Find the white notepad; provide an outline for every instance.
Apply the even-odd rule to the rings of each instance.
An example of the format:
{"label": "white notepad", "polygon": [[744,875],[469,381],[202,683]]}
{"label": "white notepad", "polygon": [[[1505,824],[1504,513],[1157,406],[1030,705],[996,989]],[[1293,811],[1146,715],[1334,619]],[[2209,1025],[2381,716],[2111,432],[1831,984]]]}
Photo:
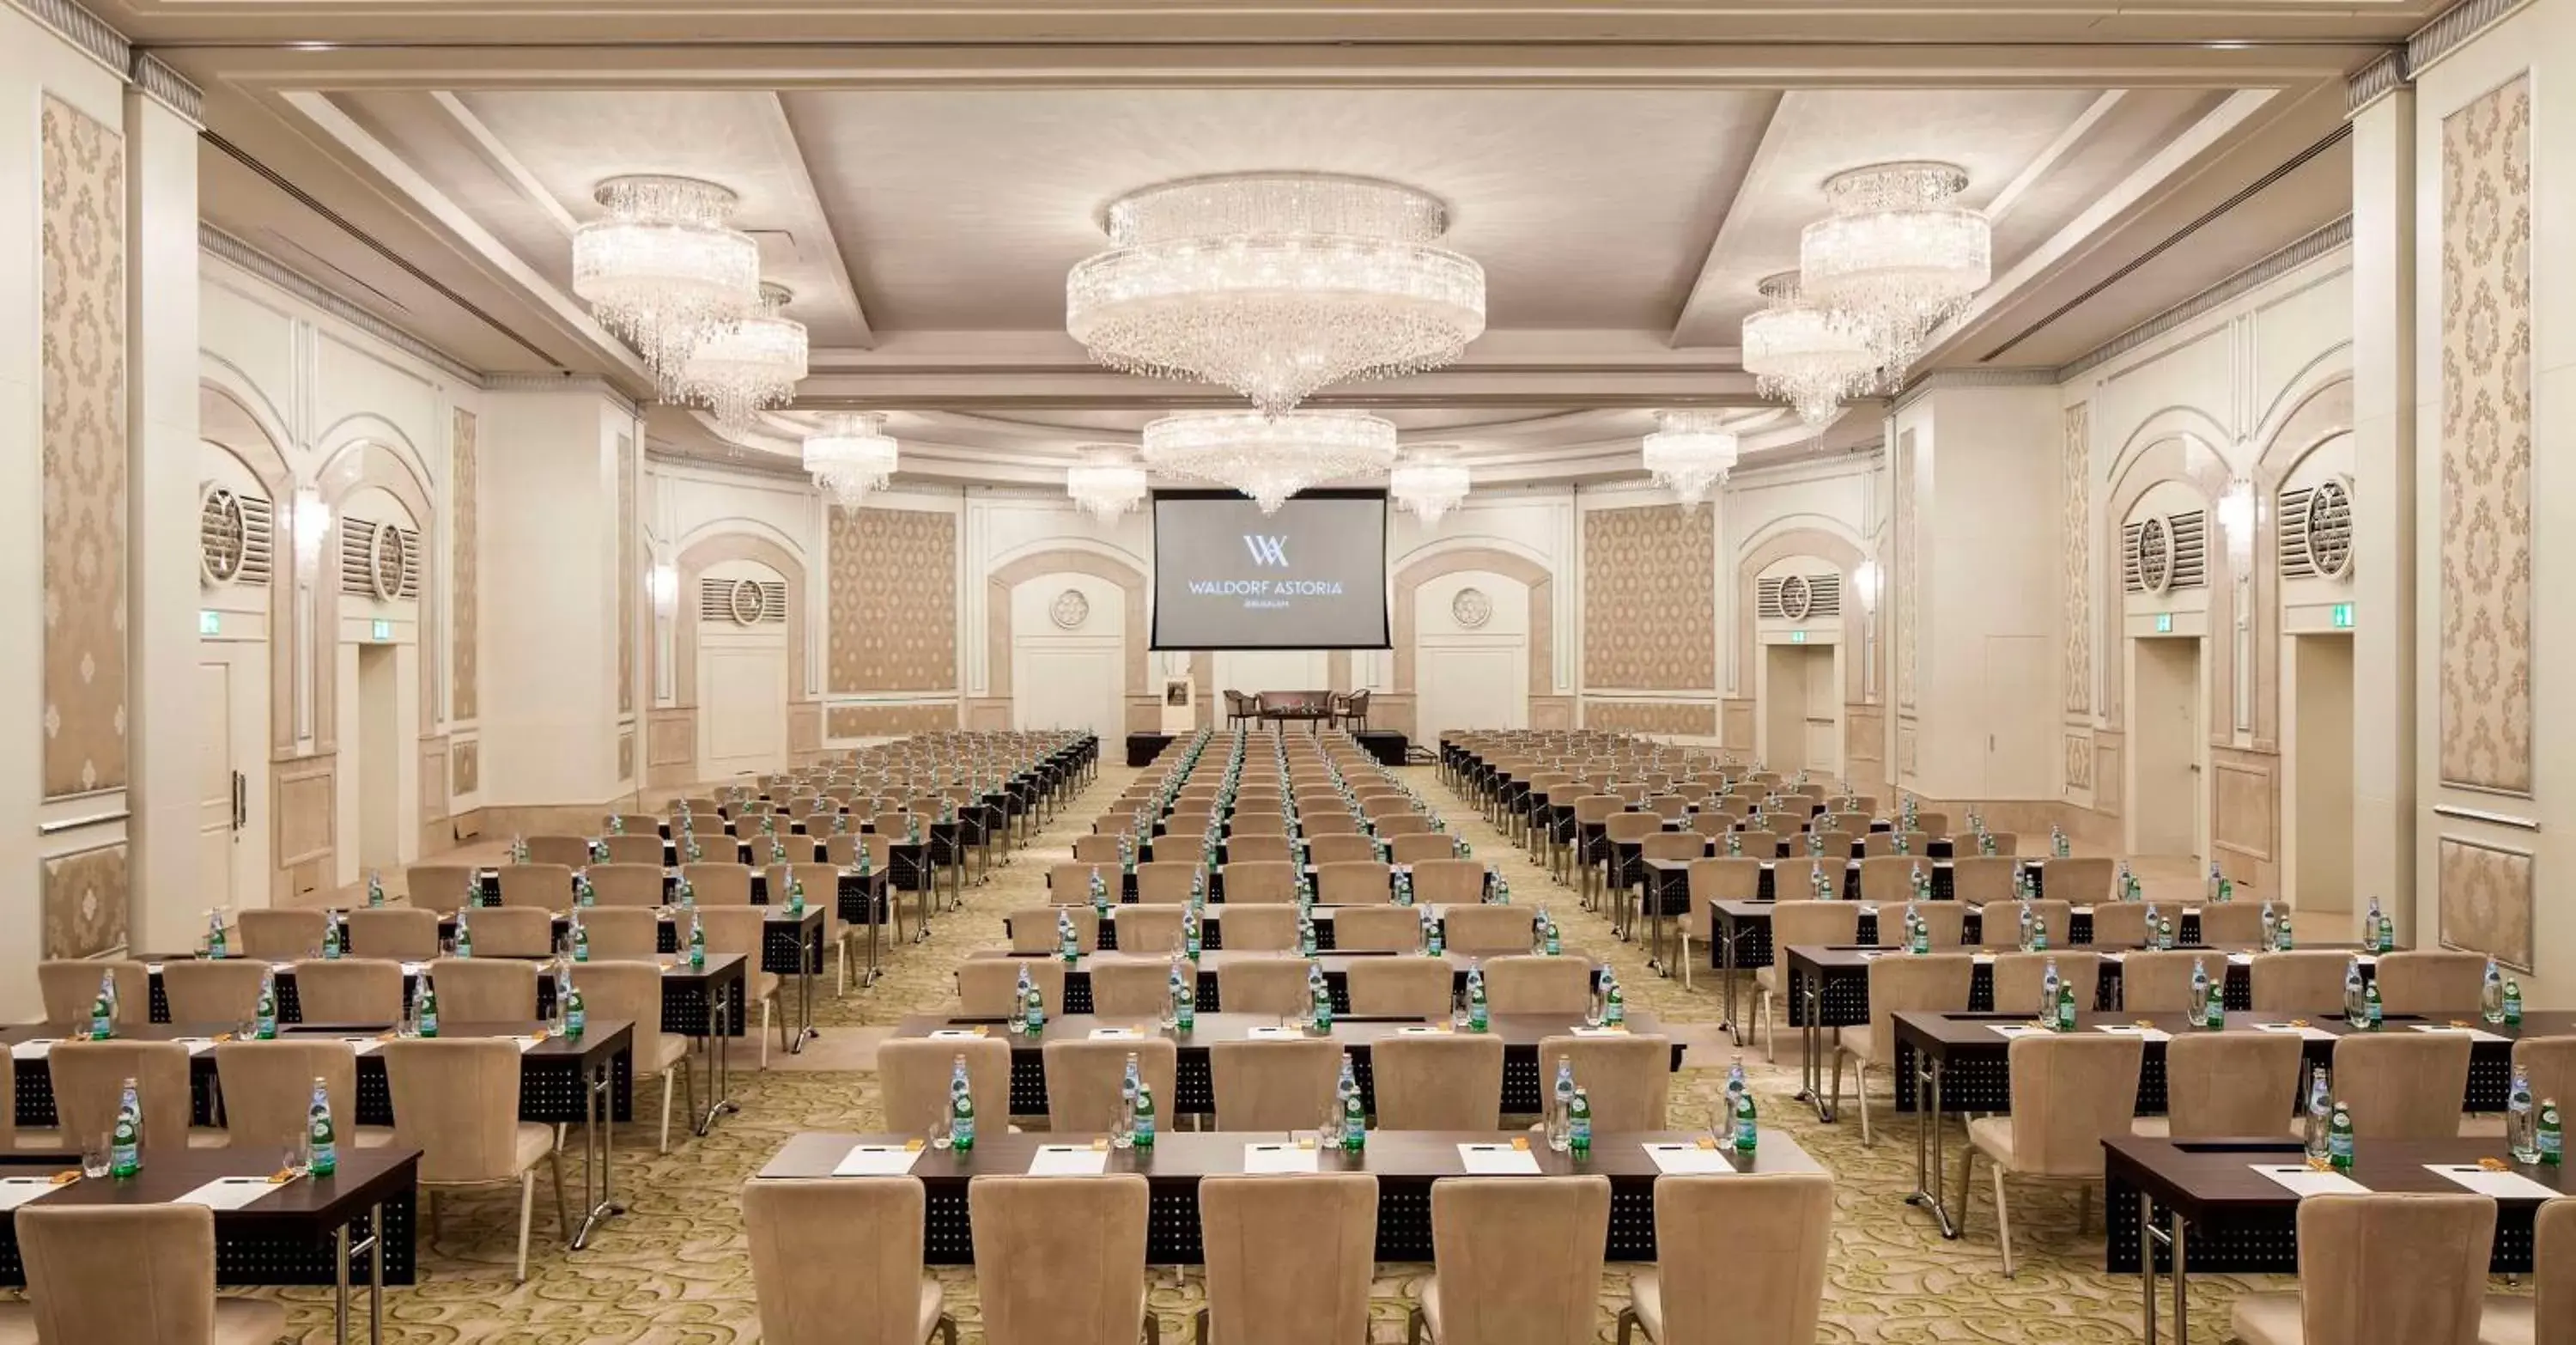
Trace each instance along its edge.
{"label": "white notepad", "polygon": [[0,1177],[0,1212],[11,1211],[49,1193],[56,1188],[50,1177]]}
{"label": "white notepad", "polygon": [[340,1039],[352,1047],[354,1054],[362,1056],[376,1051],[383,1044],[380,1039],[372,1036],[348,1036]]}
{"label": "white notepad", "polygon": [[1696,1143],[1654,1142],[1643,1146],[1663,1174],[1732,1174],[1736,1170],[1722,1150],[1701,1148]]}
{"label": "white notepad", "polygon": [[1243,1169],[1246,1174],[1310,1174],[1319,1171],[1319,1150],[1290,1143],[1247,1143],[1244,1150]]}
{"label": "white notepad", "polygon": [[407,977],[417,977],[425,969],[426,963],[415,961],[404,961],[401,968],[403,975]]}
{"label": "white notepad", "polygon": [[981,1039],[987,1034],[980,1030],[968,1028],[942,1028],[933,1030],[928,1034],[931,1039],[954,1040]]}
{"label": "white notepad", "polygon": [[870,1145],[854,1145],[834,1167],[834,1176],[891,1176],[909,1174],[920,1152],[903,1146]]}
{"label": "white notepad", "polygon": [[193,1057],[211,1049],[216,1044],[211,1038],[193,1037],[173,1038],[187,1048],[189,1054]]}
{"label": "white notepad", "polygon": [[2472,1164],[2426,1164],[2424,1169],[2444,1177],[2470,1191],[2500,1199],[2551,1200],[2560,1197],[2561,1192],[2516,1172],[2487,1170]]}
{"label": "white notepad", "polygon": [[1597,1026],[1575,1025],[1568,1028],[1570,1034],[1579,1037],[1613,1037],[1627,1034],[1627,1028],[1604,1025]]}
{"label": "white notepad", "polygon": [[214,1210],[237,1210],[279,1188],[279,1184],[264,1176],[218,1178],[176,1198],[172,1203],[186,1205],[201,1205]]}
{"label": "white notepad", "polygon": [[2008,1039],[2016,1039],[2027,1036],[2045,1036],[2052,1035],[2051,1029],[2031,1023],[1990,1024],[1990,1030]]}
{"label": "white notepad", "polygon": [[1412,1036],[1445,1035],[1451,1031],[1447,1025],[1423,1023],[1405,1025],[1397,1029],[1397,1035]]}
{"label": "white notepad", "polygon": [[1300,1029],[1275,1025],[1248,1027],[1246,1034],[1248,1038],[1258,1040],[1297,1039],[1304,1035]]}
{"label": "white notepad", "polygon": [[2172,1034],[2166,1030],[2150,1027],[2142,1027],[2132,1024],[2096,1024],[2096,1031],[2118,1035],[2135,1035],[2148,1042],[2164,1043],[2172,1041]]}
{"label": "white notepad", "polygon": [[2233,952],[2228,955],[2229,964],[2238,966],[2249,967],[2253,966],[2253,954],[2246,952]]}
{"label": "white notepad", "polygon": [[1145,1036],[1140,1030],[1130,1027],[1098,1027],[1090,1031],[1089,1038],[1093,1040],[1142,1040]]}
{"label": "white notepad", "polygon": [[2331,1194],[2367,1194],[2369,1189],[2340,1172],[2311,1170],[2305,1163],[2287,1164],[2258,1164],[2249,1165],[2252,1170],[2302,1197]]}
{"label": "white notepad", "polygon": [[1972,965],[1992,967],[1995,961],[1995,954],[1983,952],[1972,953]]}
{"label": "white notepad", "polygon": [[55,1039],[33,1039],[13,1044],[10,1049],[13,1059],[22,1060],[42,1060],[47,1058]]}
{"label": "white notepad", "polygon": [[1539,1175],[1540,1169],[1535,1153],[1506,1143],[1462,1143],[1456,1146],[1468,1175]]}
{"label": "white notepad", "polygon": [[516,1036],[512,1038],[520,1052],[525,1052],[539,1045],[546,1039],[542,1036]]}
{"label": "white notepad", "polygon": [[2305,1041],[2328,1041],[2337,1039],[2335,1034],[2314,1026],[2300,1026],[2287,1023],[2255,1023],[2254,1028],[2259,1031],[2286,1034],[2295,1034]]}
{"label": "white notepad", "polygon": [[1074,1145],[1044,1145],[1037,1150],[1027,1170],[1027,1175],[1036,1176],[1067,1175],[1097,1175],[1104,1172],[1109,1155],[1106,1150]]}
{"label": "white notepad", "polygon": [[2473,1042],[2500,1043],[2508,1040],[2497,1034],[2476,1028],[2451,1026],[2446,1024],[2411,1024],[2410,1029],[2417,1032],[2430,1033],[2463,1033],[2469,1035]]}

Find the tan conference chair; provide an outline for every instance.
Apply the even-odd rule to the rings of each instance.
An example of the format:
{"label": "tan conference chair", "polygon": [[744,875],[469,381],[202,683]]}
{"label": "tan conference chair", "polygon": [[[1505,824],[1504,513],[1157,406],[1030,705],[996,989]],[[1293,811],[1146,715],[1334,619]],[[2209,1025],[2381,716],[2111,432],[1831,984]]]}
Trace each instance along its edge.
{"label": "tan conference chair", "polygon": [[327,912],[320,908],[263,908],[240,910],[237,919],[243,957],[282,962],[319,955],[328,918]]}
{"label": "tan conference chair", "polygon": [[401,963],[381,957],[299,961],[295,968],[301,1019],[306,1024],[393,1025],[403,1016],[404,982]]}
{"label": "tan conference chair", "polygon": [[1138,1056],[1140,1079],[1151,1088],[1160,1117],[1171,1118],[1178,1051],[1169,1037],[1147,1037],[1130,1040],[1049,1040],[1041,1050],[1048,1097],[1050,1131],[1067,1134],[1106,1134],[1114,1128],[1121,1102],[1125,1059],[1131,1053]]}
{"label": "tan conference chair", "polygon": [[[1121,953],[1096,956],[1090,963],[1093,1015],[1105,1019],[1158,1020],[1171,1009],[1168,956],[1130,955]],[[1197,972],[1194,963],[1186,974],[1194,978]]]}
{"label": "tan conference chair", "polygon": [[1230,890],[1222,923],[1223,944],[1228,950],[1246,952],[1291,952],[1297,947],[1297,910],[1291,905],[1236,906]]}
{"label": "tan conference chair", "polygon": [[1318,1127],[1333,1112],[1341,1051],[1330,1039],[1225,1041],[1210,1045],[1209,1058],[1217,1129],[1228,1131],[1285,1131]]}
{"label": "tan conference chair", "polygon": [[2123,1010],[2134,1013],[2174,1012],[2200,1014],[2206,1006],[2195,1002],[2190,980],[2196,961],[2213,982],[2224,982],[2228,960],[2225,952],[2185,949],[2167,951],[2133,951],[2126,954],[2122,966]]}
{"label": "tan conference chair", "polygon": [[624,865],[650,865],[658,868],[665,856],[665,843],[658,834],[612,835],[602,839],[608,863]]}
{"label": "tan conference chair", "polygon": [[471,933],[474,956],[487,959],[504,958],[532,959],[550,956],[554,950],[554,910],[542,907],[522,905],[472,911],[459,915]]}
{"label": "tan conference chair", "polygon": [[1658,1264],[1631,1275],[1630,1302],[1619,1321],[1619,1341],[1626,1345],[1632,1322],[1656,1345],[1731,1345],[1735,1342],[1762,1342],[1766,1345],[1814,1345],[1831,1243],[1835,1187],[1830,1174],[1814,1172],[1659,1176],[1653,1185]]}
{"label": "tan conference chair", "polygon": [[1435,1273],[1424,1281],[1408,1327],[1408,1345],[1419,1345],[1426,1335],[1435,1345],[1554,1345],[1593,1337],[1607,1233],[1610,1186],[1606,1177],[1455,1177],[1432,1184]]}
{"label": "tan conference chair", "polygon": [[2104,1175],[2103,1137],[2130,1134],[2145,1043],[2137,1036],[2072,1034],[2016,1038],[2009,1046],[2011,1116],[1972,1119],[1959,1171],[1963,1218],[1973,1198],[1971,1179],[1979,1154],[1992,1164],[1999,1240],[2006,1277],[2015,1274],[2005,1180],[2006,1175],[2080,1182],[2079,1230],[2087,1222],[2093,1186]]}
{"label": "tan conference chair", "polygon": [[1121,952],[1143,954],[1167,954],[1180,950],[1184,941],[1185,909],[1176,905],[1147,906],[1127,905],[1114,908],[1111,914]]}
{"label": "tan conference chair", "polygon": [[682,1116],[695,1115],[694,1079],[686,1065],[690,1042],[687,1037],[662,1030],[662,972],[654,962],[613,960],[590,963],[574,969],[573,982],[583,993],[587,1018],[601,1023],[624,1019],[632,1024],[631,1069],[633,1082],[643,1085],[658,1077],[662,1083],[659,1152],[668,1152],[674,1082],[685,1085],[687,1104]]}
{"label": "tan conference chair", "polygon": [[2544,1202],[2535,1215],[2534,1244],[2534,1296],[2489,1295],[2485,1300],[2478,1339],[2481,1345],[2540,1345],[2544,1342],[2576,1341],[2576,1198],[2561,1198]]}
{"label": "tan conference chair", "polygon": [[1386,905],[1382,903],[1374,906],[1346,906],[1335,910],[1335,947],[1343,952],[1412,952],[1421,945],[1422,908]]}
{"label": "tan conference chair", "polygon": [[537,1018],[538,964],[526,960],[479,957],[438,959],[426,968],[437,995],[439,1017],[443,1023],[527,1022]]}
{"label": "tan conference chair", "polygon": [[1787,957],[1790,947],[1848,945],[1857,941],[1858,904],[1835,900],[1780,901],[1771,915],[1771,963],[1756,970],[1755,980],[1766,1058],[1777,1062],[1774,1004],[1788,995]]}
{"label": "tan conference chair", "polygon": [[1414,1018],[1447,1020],[1454,1003],[1455,972],[1445,959],[1423,956],[1401,955],[1354,960],[1347,973],[1350,1012],[1353,1016]]}
{"label": "tan conference chair", "polygon": [[588,838],[566,835],[531,835],[523,838],[529,865],[560,866],[567,869],[579,867],[587,863],[590,857]]}
{"label": "tan conference chair", "polygon": [[1015,953],[1048,956],[1059,953],[1061,945],[1058,918],[1060,914],[1074,925],[1079,953],[1090,954],[1098,951],[1099,919],[1096,912],[1086,907],[1065,906],[1032,908],[1012,912],[1009,916],[1011,950]]}
{"label": "tan conference chair", "polygon": [[[1294,904],[1296,892],[1296,868],[1284,859],[1260,861],[1237,856],[1223,868],[1225,904],[1229,912],[1241,906]],[[1231,853],[1239,852],[1250,838],[1233,840]]]}
{"label": "tan conference chair", "polygon": [[2261,904],[2240,899],[2232,902],[2204,904],[2199,907],[2201,938],[2204,945],[2215,947],[2246,947],[2258,944],[2262,933]]}
{"label": "tan conference chair", "polygon": [[404,870],[404,888],[407,902],[412,909],[429,912],[447,911],[470,905],[473,896],[482,889],[482,868],[475,865],[417,865]]}
{"label": "tan conference chair", "polygon": [[383,1048],[396,1121],[395,1144],[422,1150],[417,1179],[425,1197],[437,1202],[451,1190],[518,1183],[519,1205],[516,1280],[524,1282],[536,1165],[551,1158],[559,1226],[568,1240],[573,1233],[562,1185],[561,1155],[549,1124],[519,1121],[521,1071],[517,1044],[500,1038],[410,1038],[386,1043]]}
{"label": "tan conference chair", "polygon": [[58,1025],[88,1025],[100,985],[112,976],[116,995],[116,1024],[121,1028],[149,1024],[151,1007],[150,980],[146,963],[133,959],[51,959],[38,963],[40,993],[46,1022]]}
{"label": "tan conference chair", "polygon": [[1198,1186],[1207,1304],[1198,1315],[1198,1341],[1203,1345],[1212,1338],[1227,1345],[1300,1345],[1312,1341],[1359,1342],[1367,1340],[1376,1229],[1377,1180],[1367,1173],[1322,1173],[1290,1176],[1211,1175]]}
{"label": "tan conference chair", "polygon": [[238,1024],[254,1017],[262,983],[271,974],[271,963],[264,959],[228,958],[219,960],[196,959],[175,961],[163,964],[162,985],[172,1024]]}
{"label": "tan conference chair", "polygon": [[2132,1126],[2139,1134],[2163,1134],[2177,1140],[2274,1135],[2296,1108],[2303,1063],[2303,1044],[2296,1035],[2245,1031],[2175,1035],[2165,1048],[2167,1115],[2137,1119]]}
{"label": "tan conference chair", "polygon": [[892,1132],[909,1136],[925,1135],[950,1117],[950,1087],[955,1063],[961,1056],[966,1063],[970,1093],[979,1123],[1005,1125],[1010,1109],[1011,1045],[1002,1039],[989,1037],[970,1040],[915,1038],[889,1039],[879,1047],[878,1064],[886,1125]]}
{"label": "tan conference chair", "polygon": [[985,1339],[992,1345],[1134,1345],[1141,1337],[1159,1342],[1160,1332],[1147,1306],[1145,1264],[1149,1193],[1145,1177],[1130,1172],[1071,1179],[1016,1176],[982,1176],[968,1184],[969,1215],[979,1234],[972,1240]]}
{"label": "tan conference chair", "polygon": [[766,1069],[772,1023],[776,1025],[780,1051],[789,1047],[787,1016],[782,998],[784,980],[779,974],[761,968],[766,937],[767,907],[744,906],[700,910],[698,916],[710,954],[733,954],[746,958],[746,999],[759,1003],[761,1014],[759,1067]]}
{"label": "tan conference chair", "polygon": [[[284,1306],[265,1299],[217,1299],[213,1211],[203,1206],[166,1204],[38,1205],[16,1211],[15,1229],[25,1273],[28,1306],[0,1317],[0,1338],[48,1342],[151,1342],[155,1345],[268,1345],[286,1334]],[[30,1323],[25,1336],[13,1335],[14,1319]]]}
{"label": "tan conference chair", "polygon": [[307,1136],[312,1081],[323,1079],[337,1134],[353,1148],[376,1148],[392,1143],[392,1130],[356,1124],[356,1054],[350,1044],[327,1037],[225,1042],[214,1048],[227,1140],[233,1148],[272,1153]]}
{"label": "tan conference chair", "polygon": [[2062,981],[2071,983],[2078,1013],[2095,1011],[2102,958],[2094,952],[2073,950],[2026,953],[2005,953],[1997,956],[1992,967],[1992,1003],[1998,1012],[2012,1013],[2027,1009],[2037,1013],[2048,967],[2053,963]]}
{"label": "tan conference chair", "polygon": [[498,871],[500,901],[503,908],[525,908],[550,911],[568,908],[572,903],[572,871],[581,861],[571,862],[534,860],[528,863],[501,866]]}
{"label": "tan conference chair", "polygon": [[1973,955],[1962,952],[1913,957],[1883,957],[1870,962],[1867,972],[1870,1018],[1867,1024],[1843,1027],[1836,1031],[1836,1052],[1832,1066],[1831,1095],[1838,1106],[1845,1057],[1858,1063],[1856,1086],[1864,1146],[1874,1145],[1867,1083],[1872,1069],[1887,1072],[1892,1080],[1895,1063],[1894,1013],[1902,1011],[1967,1011],[1973,973]]}
{"label": "tan conference chair", "polygon": [[[1438,905],[1453,910],[1479,909],[1486,895],[1487,871],[1480,860],[1434,857],[1412,864],[1411,871],[1414,898],[1417,903]],[[1445,847],[1447,837],[1433,837]]]}
{"label": "tan conference chair", "polygon": [[1509,955],[1529,952],[1534,938],[1534,918],[1529,908],[1505,905],[1480,905],[1455,905],[1442,910],[1444,946],[1451,951],[1479,956]]}
{"label": "tan conference chair", "polygon": [[2385,953],[2377,959],[2376,979],[2385,1012],[2432,1015],[2463,1015],[2480,1005],[2486,959],[2483,954],[2455,951],[2415,950]]}
{"label": "tan conference chair", "polygon": [[359,908],[346,913],[344,920],[347,951],[359,956],[407,961],[426,961],[440,954],[439,913],[431,908]]}
{"label": "tan conference chair", "polygon": [[1588,1008],[1593,982],[1593,971],[1587,959],[1570,956],[1518,955],[1494,958],[1482,964],[1489,1012],[1499,1014],[1556,1014],[1580,1017]]}
{"label": "tan conference chair", "polygon": [[145,1146],[221,1147],[225,1140],[220,1132],[191,1133],[192,1099],[188,1047],[175,1041],[119,1041],[59,1041],[49,1051],[48,1062],[60,1133],[67,1146],[109,1135],[121,1103],[123,1080],[136,1079]]}
{"label": "tan conference chair", "polygon": [[1392,895],[1391,866],[1371,860],[1324,861],[1319,855],[1316,868],[1316,901],[1323,905],[1373,908],[1386,906]]}
{"label": "tan conference chair", "polygon": [[1500,1102],[1505,1052],[1501,1039],[1491,1035],[1444,1033],[1384,1036],[1372,1045],[1371,1062],[1377,1125],[1386,1130],[1441,1130],[1491,1132],[1500,1128]]}
{"label": "tan conference chair", "polygon": [[[2300,950],[2254,954],[2249,972],[2250,1005],[2255,1012],[2335,1017],[2342,1012],[2345,974],[2350,954],[2333,950]],[[2213,977],[2223,974],[2223,965],[2210,970]]]}
{"label": "tan conference chair", "polygon": [[1312,1008],[1308,982],[1309,960],[1294,956],[1231,957],[1218,966],[1217,973],[1220,1005],[1229,1012],[1301,1017]]}
{"label": "tan conference chair", "polygon": [[595,961],[656,959],[659,955],[660,914],[654,909],[603,906],[581,911],[579,918],[587,936],[590,957]]}
{"label": "tan conference chair", "polygon": [[2335,1099],[2348,1105],[2357,1140],[2449,1139],[2459,1136],[2473,1043],[2468,1033],[2350,1033],[2334,1043],[2331,1083]]}
{"label": "tan conference chair", "polygon": [[661,906],[665,896],[664,872],[657,860],[650,864],[609,863],[590,867],[587,872],[597,907],[636,907],[651,908]]}
{"label": "tan conference chair", "polygon": [[2233,1337],[2245,1345],[2477,1345],[2496,1218],[2495,1200],[2476,1194],[2374,1194],[2322,1195],[2301,1199],[2296,1210],[2299,1288],[2296,1293],[2248,1294],[2235,1300],[2231,1323]]}
{"label": "tan conference chair", "polygon": [[[905,1176],[807,1180],[746,1180],[740,1190],[743,1216],[752,1262],[763,1340],[772,1345],[922,1345],[936,1332],[955,1345],[956,1323],[945,1312],[940,1282],[923,1271],[925,1192],[918,1177]],[[850,1229],[871,1229],[863,1244],[836,1255],[828,1273],[816,1273],[813,1257],[818,1246],[840,1246]]]}
{"label": "tan conference chair", "polygon": [[956,973],[960,998],[959,1016],[970,1018],[1014,1018],[1021,1012],[1016,982],[1024,969],[1040,993],[1043,1010],[1051,1017],[1063,1013],[1065,969],[1057,959],[1011,957],[1007,958],[972,958],[959,962]]}
{"label": "tan conference chair", "polygon": [[1589,1097],[1596,1131],[1604,1133],[1654,1131],[1667,1128],[1671,1071],[1671,1040],[1663,1035],[1620,1035],[1596,1037],[1549,1036],[1542,1039],[1538,1049],[1539,1079],[1542,1092],[1551,1087],[1561,1061],[1571,1061],[1574,1081]]}

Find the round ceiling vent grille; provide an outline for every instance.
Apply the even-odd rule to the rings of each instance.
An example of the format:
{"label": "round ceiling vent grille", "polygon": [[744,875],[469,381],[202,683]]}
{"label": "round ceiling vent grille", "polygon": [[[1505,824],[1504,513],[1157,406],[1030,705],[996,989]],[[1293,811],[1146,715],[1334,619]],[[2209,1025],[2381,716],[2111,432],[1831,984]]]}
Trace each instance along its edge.
{"label": "round ceiling vent grille", "polygon": [[2173,544],[2169,526],[2162,516],[2151,516],[2142,523],[2136,536],[2134,561],[2141,585],[2147,592],[2164,593],[2172,579]]}

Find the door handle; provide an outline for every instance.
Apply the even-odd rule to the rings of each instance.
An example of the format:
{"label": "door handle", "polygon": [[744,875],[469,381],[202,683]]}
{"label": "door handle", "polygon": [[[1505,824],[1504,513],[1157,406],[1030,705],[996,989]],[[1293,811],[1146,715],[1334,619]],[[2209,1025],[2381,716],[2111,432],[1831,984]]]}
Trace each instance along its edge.
{"label": "door handle", "polygon": [[232,772],[233,796],[233,815],[232,828],[236,833],[246,826],[246,775],[236,769]]}

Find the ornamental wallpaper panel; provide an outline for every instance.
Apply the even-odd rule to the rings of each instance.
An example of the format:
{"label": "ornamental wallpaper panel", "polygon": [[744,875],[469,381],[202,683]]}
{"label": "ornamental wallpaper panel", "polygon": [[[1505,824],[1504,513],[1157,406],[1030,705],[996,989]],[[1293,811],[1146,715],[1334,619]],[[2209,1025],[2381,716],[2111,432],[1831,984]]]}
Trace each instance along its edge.
{"label": "ornamental wallpaper panel", "polygon": [[946,512],[870,508],[834,509],[828,513],[828,690],[834,692],[947,690],[957,686],[956,579],[957,518]]}
{"label": "ornamental wallpaper panel", "polygon": [[2060,578],[2063,632],[2064,711],[2074,714],[2090,711],[2092,682],[2089,541],[2089,402],[2065,409],[2060,467],[2061,503],[2060,529],[2062,566]]}
{"label": "ornamental wallpaper panel", "polygon": [[826,734],[832,739],[899,736],[950,731],[958,727],[958,708],[953,704],[929,705],[880,705],[836,706],[828,708]]}
{"label": "ornamental wallpaper panel", "polygon": [[[632,434],[620,434],[617,439],[618,503],[617,552],[611,571],[617,594],[616,603],[619,637],[618,711],[623,715],[634,712],[637,652],[636,628],[638,590],[643,578],[637,562],[637,481],[636,440]],[[631,768],[621,766],[619,779],[631,778]],[[621,750],[621,760],[631,760],[631,750]]]}
{"label": "ornamental wallpaper panel", "polygon": [[1583,717],[1586,729],[1626,733],[1713,737],[1718,726],[1716,705],[1665,702],[1589,701],[1584,704]]}
{"label": "ornamental wallpaper panel", "polygon": [[2490,954],[2500,962],[2526,971],[2534,968],[2534,859],[2530,854],[2489,846],[2445,835],[2438,842],[2439,941],[2443,946]]}
{"label": "ornamental wallpaper panel", "polygon": [[83,851],[45,858],[41,863],[43,958],[78,959],[113,951],[129,944],[129,843],[119,841]]}
{"label": "ornamental wallpaper panel", "polygon": [[[1895,476],[1894,538],[1896,598],[1893,615],[1896,636],[1898,700],[1902,707],[1915,705],[1917,670],[1917,584],[1915,430],[1906,430],[1898,434],[1894,468]],[[1910,772],[1910,762],[1903,767]]]}
{"label": "ornamental wallpaper panel", "polygon": [[1705,693],[1715,686],[1714,508],[1654,506],[1584,511],[1584,686],[1628,690],[1687,690]]}
{"label": "ornamental wallpaper panel", "polygon": [[2445,117],[2442,144],[2441,459],[2440,641],[2441,779],[2448,783],[2527,796],[2532,787],[2531,626],[2531,369],[2529,79],[2524,75]]}
{"label": "ornamental wallpaper panel", "polygon": [[44,752],[41,775],[44,798],[54,798],[120,787],[127,782],[125,306],[124,222],[126,201],[121,137],[116,130],[49,96],[41,112],[42,404],[41,426]]}
{"label": "ornamental wallpaper panel", "polygon": [[455,408],[451,442],[453,501],[451,508],[451,603],[452,621],[450,657],[452,683],[451,716],[456,721],[474,721],[479,715],[479,595],[477,526],[478,522],[476,417],[470,411]]}

